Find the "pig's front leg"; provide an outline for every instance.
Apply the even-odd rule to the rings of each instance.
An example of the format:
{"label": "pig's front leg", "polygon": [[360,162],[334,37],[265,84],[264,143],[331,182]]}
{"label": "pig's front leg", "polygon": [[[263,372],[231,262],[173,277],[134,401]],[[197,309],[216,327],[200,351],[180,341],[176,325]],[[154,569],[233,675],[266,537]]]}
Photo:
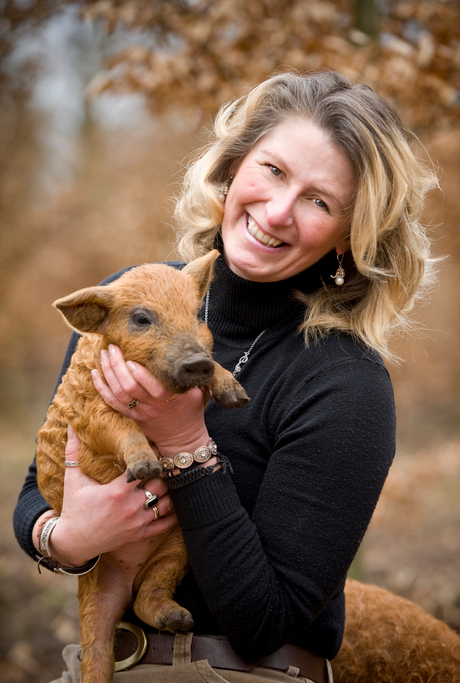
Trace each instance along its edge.
{"label": "pig's front leg", "polygon": [[[148,481],[148,480],[161,477],[162,469],[155,454],[142,430],[133,420],[113,411],[109,413],[105,410],[105,416],[95,414],[91,420],[92,423],[89,428],[84,426],[80,433],[85,434],[85,439],[94,453],[101,453],[102,440],[104,449],[108,453],[115,454],[119,461],[126,465],[126,477],[128,482],[136,480]],[[79,434],[78,424],[74,430]],[[90,437],[94,434],[94,440]]]}
{"label": "pig's front leg", "polygon": [[151,479],[162,477],[162,469],[146,438],[142,432],[138,434],[131,432],[125,436],[121,443],[120,454],[127,465],[126,476],[128,482],[136,480],[147,481]]}
{"label": "pig's front leg", "polygon": [[215,362],[215,373],[208,387],[212,393],[213,398],[227,408],[238,408],[244,406],[250,399],[242,386],[231,373]]}

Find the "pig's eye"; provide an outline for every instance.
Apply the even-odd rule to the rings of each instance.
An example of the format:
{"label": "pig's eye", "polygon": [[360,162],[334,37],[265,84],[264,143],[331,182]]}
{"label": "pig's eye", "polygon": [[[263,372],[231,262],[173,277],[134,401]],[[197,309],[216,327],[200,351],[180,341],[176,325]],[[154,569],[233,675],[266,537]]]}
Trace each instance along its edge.
{"label": "pig's eye", "polygon": [[152,326],[155,322],[156,318],[155,314],[151,311],[147,309],[141,308],[137,308],[132,311],[130,316],[129,327],[132,332],[141,331]]}
{"label": "pig's eye", "polygon": [[143,326],[148,326],[152,323],[151,322],[147,316],[141,313],[138,313],[133,316],[133,321],[136,325]]}

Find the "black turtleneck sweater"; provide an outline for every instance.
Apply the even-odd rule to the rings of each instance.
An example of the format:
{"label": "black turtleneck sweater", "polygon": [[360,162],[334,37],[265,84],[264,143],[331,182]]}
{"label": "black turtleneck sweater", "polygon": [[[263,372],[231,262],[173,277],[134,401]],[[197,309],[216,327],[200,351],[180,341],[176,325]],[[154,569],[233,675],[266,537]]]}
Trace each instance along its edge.
{"label": "black turtleneck sweater", "polygon": [[[345,610],[343,587],[346,574],[370,520],[395,451],[395,422],[393,396],[389,376],[379,356],[344,334],[332,334],[306,347],[298,328],[303,316],[303,306],[292,296],[293,290],[310,291],[321,285],[320,275],[324,262],[331,273],[335,262],[326,256],[323,262],[288,280],[272,283],[256,283],[236,277],[219,257],[210,291],[209,326],[215,339],[214,354],[217,361],[231,371],[262,330],[267,329],[252,350],[238,377],[252,400],[245,408],[231,411],[212,403],[206,410],[206,421],[210,435],[233,466],[233,474],[220,470],[198,482],[171,492],[190,558],[191,569],[176,592],[176,600],[192,612],[196,633],[226,634],[237,653],[252,662],[290,642],[331,659],[338,653],[343,633]],[[37,490],[35,464],[31,466],[15,512],[15,533],[24,550],[35,558],[31,537],[34,521],[48,507]],[[76,334],[71,340],[62,371],[67,368],[77,340]]]}

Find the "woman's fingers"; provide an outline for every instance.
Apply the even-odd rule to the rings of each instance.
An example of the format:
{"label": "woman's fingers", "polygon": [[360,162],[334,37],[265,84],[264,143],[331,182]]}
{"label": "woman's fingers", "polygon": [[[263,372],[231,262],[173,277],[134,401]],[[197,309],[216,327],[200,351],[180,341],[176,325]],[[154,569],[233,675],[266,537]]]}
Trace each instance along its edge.
{"label": "woman's fingers", "polygon": [[127,544],[163,533],[178,521],[172,513],[173,506],[165,484],[162,480],[154,480],[147,482],[146,486],[152,495],[158,496],[157,509],[160,516],[156,521],[154,511],[145,507],[146,498],[145,491],[139,488],[139,481],[127,483],[125,472],[108,484],[102,485],[84,474],[79,466],[81,451],[81,441],[74,431],[69,425],[65,456],[66,466],[63,502],[60,521],[53,532],[53,549],[56,557],[62,564],[80,566],[99,554],[117,549]]}
{"label": "woman's fingers", "polygon": [[164,533],[169,529],[177,524],[178,522],[176,514],[174,512],[166,516],[162,516],[156,521],[152,514],[153,520],[146,528],[146,532],[145,537],[153,536],[158,535]]}
{"label": "woman's fingers", "polygon": [[105,350],[103,354],[105,362],[103,366],[104,372],[107,371],[113,384],[112,389],[117,397],[121,399],[129,399],[136,398],[140,401],[148,400],[149,396],[148,392],[134,379],[128,368],[120,348],[112,344],[109,347],[108,354]]}
{"label": "woman's fingers", "polygon": [[67,441],[65,449],[65,460],[70,461],[79,462],[80,456],[80,447],[81,443],[79,437],[74,431],[71,425],[68,423],[67,430]]}
{"label": "woman's fingers", "polygon": [[129,401],[126,397],[124,403],[115,396],[111,388],[102,378],[97,369],[95,369],[90,372],[96,389],[106,404],[115,410],[124,414],[127,415],[129,409],[128,405]]}
{"label": "woman's fingers", "polygon": [[92,371],[94,385],[106,404],[118,412],[136,421],[149,440],[156,445],[157,451],[163,455],[176,454],[180,448],[192,451],[208,442],[209,438],[204,421],[204,395],[202,389],[195,387],[185,393],[176,395],[165,389],[157,379],[143,366],[135,362],[125,361],[118,346],[110,345],[110,352],[102,351],[101,360],[105,382],[96,369]]}
{"label": "woman's fingers", "polygon": [[[80,468],[81,443],[80,439],[69,423],[67,429],[67,441],[65,449],[65,462],[64,497],[65,497],[66,490],[75,489],[92,483],[92,480],[83,473]],[[65,501],[64,498],[63,506]]]}
{"label": "woman's fingers", "polygon": [[119,348],[114,345],[109,345],[109,351],[103,350],[101,353],[101,362],[102,368],[106,382],[113,395],[123,406],[127,406],[133,398],[143,401],[148,400],[149,394],[133,377],[129,370],[121,352]]}
{"label": "woman's fingers", "polygon": [[143,488],[153,495],[157,495],[159,497],[163,496],[169,491],[163,479],[159,478],[160,479],[153,479],[139,485],[138,486],[139,488]]}
{"label": "woman's fingers", "polygon": [[140,387],[144,390],[149,397],[163,401],[169,402],[176,396],[162,386],[156,377],[149,372],[144,366],[136,362],[128,361],[126,364],[127,368]]}
{"label": "woman's fingers", "polygon": [[[166,390],[148,370],[139,364],[130,361],[126,362],[120,349],[114,345],[109,345],[109,351],[103,350],[101,354],[101,363],[103,374],[103,379],[96,369],[91,372],[95,387],[107,404],[116,410],[134,419],[141,419],[147,408],[155,403],[156,399],[166,402],[174,397],[172,393]],[[137,403],[131,408],[130,404],[134,398],[140,404],[139,408]],[[131,411],[137,408],[136,413]]]}
{"label": "woman's fingers", "polygon": [[156,511],[153,506],[145,509],[146,512],[145,517],[147,521],[147,525],[145,529],[145,536],[147,537],[163,533],[178,523],[177,517],[174,511],[174,507],[166,486],[163,480],[149,480],[142,489],[145,496],[145,490],[151,494],[158,497],[158,500],[155,504]]}
{"label": "woman's fingers", "polygon": [[[166,486],[162,480],[151,480],[145,484],[145,486],[140,487],[144,494],[144,496],[146,491],[151,495],[155,496],[158,500],[154,504],[158,512],[157,514],[152,506],[146,509],[154,514],[154,520],[170,515],[174,510],[174,508]],[[149,497],[147,495],[143,502],[144,506]]]}
{"label": "woman's fingers", "polygon": [[[162,385],[146,368],[139,364],[131,361],[125,362],[120,349],[116,346],[110,344],[109,351],[103,350],[101,354],[101,364],[104,377],[95,369],[91,373],[95,387],[107,405],[122,413],[139,421],[159,415],[167,409],[169,402],[178,396],[165,389]],[[128,406],[135,398],[139,403],[132,408]],[[131,411],[135,409],[135,414]]]}

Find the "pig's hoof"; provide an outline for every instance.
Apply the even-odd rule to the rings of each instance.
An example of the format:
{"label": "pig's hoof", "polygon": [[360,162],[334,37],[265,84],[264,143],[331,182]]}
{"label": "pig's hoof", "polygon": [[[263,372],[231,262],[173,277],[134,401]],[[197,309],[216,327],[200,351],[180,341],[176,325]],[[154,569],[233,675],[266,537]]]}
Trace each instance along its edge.
{"label": "pig's hoof", "polygon": [[226,390],[218,394],[214,391],[214,398],[226,408],[237,408],[242,407],[248,403],[250,399],[243,388],[238,382],[236,385],[231,386]]}
{"label": "pig's hoof", "polygon": [[127,483],[136,480],[146,481],[161,477],[162,473],[162,469],[158,461],[154,460],[147,460],[138,462],[133,465],[128,467],[126,473]]}
{"label": "pig's hoof", "polygon": [[174,633],[190,631],[194,623],[191,614],[186,610],[182,608],[177,608],[159,617],[155,625],[159,630],[167,630]]}

